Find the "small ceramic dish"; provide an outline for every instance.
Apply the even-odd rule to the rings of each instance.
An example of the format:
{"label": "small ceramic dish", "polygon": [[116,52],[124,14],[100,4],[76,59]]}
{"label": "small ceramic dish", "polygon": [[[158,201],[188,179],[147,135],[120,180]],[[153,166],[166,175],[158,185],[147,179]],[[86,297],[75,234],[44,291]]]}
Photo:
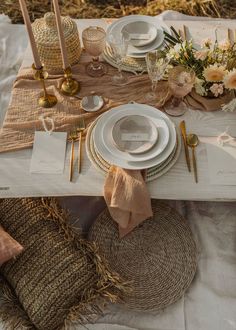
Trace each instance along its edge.
{"label": "small ceramic dish", "polygon": [[146,152],[150,150],[154,146],[157,141],[158,137],[158,132],[157,128],[154,124],[148,117],[137,115],[131,115],[122,118],[116,122],[112,129],[112,135],[113,141],[119,150],[129,153],[134,154],[138,154]]}
{"label": "small ceramic dish", "polygon": [[84,111],[89,112],[95,112],[101,109],[104,104],[104,101],[102,97],[97,95],[90,95],[82,98],[81,103],[81,107],[82,107]]}

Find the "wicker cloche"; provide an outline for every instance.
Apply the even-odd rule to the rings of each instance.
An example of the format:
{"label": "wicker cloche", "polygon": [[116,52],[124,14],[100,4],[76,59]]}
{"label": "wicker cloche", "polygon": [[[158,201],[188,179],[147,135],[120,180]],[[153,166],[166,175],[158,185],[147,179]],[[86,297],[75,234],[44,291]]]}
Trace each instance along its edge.
{"label": "wicker cloche", "polygon": [[[44,15],[44,18],[36,19],[32,25],[32,27],[38,49],[40,56],[40,58],[46,69],[51,70],[62,69],[62,61],[58,35],[55,16],[53,12],[49,12]],[[80,56],[81,52],[81,48],[79,36],[77,27],[75,22],[69,17],[61,17],[62,24],[65,37],[66,45],[68,54],[68,58],[71,66],[78,63]]]}

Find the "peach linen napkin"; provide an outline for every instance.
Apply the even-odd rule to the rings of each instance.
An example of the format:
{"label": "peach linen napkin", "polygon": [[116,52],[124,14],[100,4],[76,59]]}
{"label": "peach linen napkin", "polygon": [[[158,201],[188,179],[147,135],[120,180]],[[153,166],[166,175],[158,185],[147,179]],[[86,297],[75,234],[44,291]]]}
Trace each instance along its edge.
{"label": "peach linen napkin", "polygon": [[119,234],[120,238],[124,237],[143,221],[153,216],[150,196],[144,179],[145,175],[145,171],[123,169],[115,166],[111,166],[106,179],[104,187],[104,197],[112,218],[118,223],[119,229]]}

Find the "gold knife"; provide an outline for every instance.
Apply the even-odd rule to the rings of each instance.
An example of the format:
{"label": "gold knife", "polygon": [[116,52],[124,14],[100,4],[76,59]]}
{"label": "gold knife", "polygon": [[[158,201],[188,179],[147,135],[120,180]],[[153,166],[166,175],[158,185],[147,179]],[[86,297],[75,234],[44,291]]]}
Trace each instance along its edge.
{"label": "gold knife", "polygon": [[183,121],[185,120],[181,121],[180,126],[181,133],[184,144],[185,154],[186,161],[189,172],[191,172],[191,168],[190,161],[189,152],[187,143],[187,139],[186,130],[185,121]]}

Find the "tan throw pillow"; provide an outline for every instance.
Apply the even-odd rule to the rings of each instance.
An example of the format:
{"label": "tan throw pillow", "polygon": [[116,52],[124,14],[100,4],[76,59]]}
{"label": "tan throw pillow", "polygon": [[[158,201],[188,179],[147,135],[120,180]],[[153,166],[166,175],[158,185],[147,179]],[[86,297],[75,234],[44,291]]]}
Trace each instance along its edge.
{"label": "tan throw pillow", "polygon": [[83,239],[81,235],[74,231],[65,212],[58,207],[54,199],[6,199],[0,205],[0,218],[4,227],[15,239],[20,241],[24,247],[24,251],[15,259],[10,260],[1,267],[1,273],[5,279],[2,284],[2,289],[0,311],[0,318],[8,324],[10,329],[22,329],[57,330],[68,324],[72,320],[77,320],[85,322],[101,312],[105,301],[115,301],[123,295],[123,283],[117,274],[110,272],[104,259],[99,256],[95,245]]}
{"label": "tan throw pillow", "polygon": [[[5,262],[18,255],[23,251],[23,247],[5,231],[1,225],[0,226],[0,266]],[[0,220],[1,222],[1,218]]]}

